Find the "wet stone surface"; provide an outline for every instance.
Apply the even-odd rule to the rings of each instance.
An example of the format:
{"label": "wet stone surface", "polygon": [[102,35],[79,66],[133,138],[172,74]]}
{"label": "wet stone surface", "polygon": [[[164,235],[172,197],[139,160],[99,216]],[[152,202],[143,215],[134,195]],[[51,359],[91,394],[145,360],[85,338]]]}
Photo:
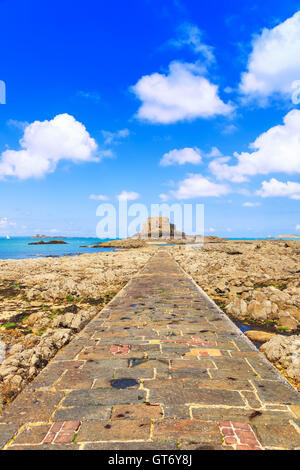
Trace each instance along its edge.
{"label": "wet stone surface", "polygon": [[0,446],[4,449],[38,449],[42,450],[71,449],[125,449],[129,450],[148,449],[250,450],[271,449],[295,449],[300,447],[300,395],[264,358],[224,314],[204,295],[164,249],[160,249],[125,287],[86,327],[69,345],[65,347],[0,416]]}

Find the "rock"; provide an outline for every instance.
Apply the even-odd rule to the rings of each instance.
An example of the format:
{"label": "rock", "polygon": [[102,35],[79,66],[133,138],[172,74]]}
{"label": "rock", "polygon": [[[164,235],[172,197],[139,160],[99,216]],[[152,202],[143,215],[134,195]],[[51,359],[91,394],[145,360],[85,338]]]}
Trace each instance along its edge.
{"label": "rock", "polygon": [[6,344],[2,341],[0,341],[0,365],[3,361],[4,362],[6,355]]}
{"label": "rock", "polygon": [[86,325],[90,318],[91,317],[89,312],[87,311],[82,311],[75,314],[71,313],[71,312],[61,315],[59,315],[54,319],[53,324],[54,327],[65,327],[70,328],[74,331],[78,332],[79,331]]}
{"label": "rock", "polygon": [[53,333],[53,340],[57,348],[58,349],[59,349],[70,341],[73,335],[70,329],[64,328],[66,329],[61,329]]}
{"label": "rock", "polygon": [[287,312],[283,312],[285,313],[280,314],[279,319],[277,325],[279,327],[287,328],[289,330],[295,330],[298,328],[299,322],[288,313]]}
{"label": "rock", "polygon": [[31,377],[35,375],[37,371],[37,369],[33,366],[31,367],[30,368],[28,372],[28,376]]}
{"label": "rock", "polygon": [[300,336],[289,336],[275,335],[272,339],[261,346],[260,349],[266,356],[270,361],[281,366],[286,372],[289,377],[298,382],[300,382]]}
{"label": "rock", "polygon": [[30,365],[35,367],[39,367],[40,363],[41,365],[42,358],[42,354],[36,353],[34,353],[31,358]]}
{"label": "rock", "polygon": [[[289,249],[284,247],[285,242],[280,240],[263,240],[259,242],[259,250],[257,241],[248,241],[216,240],[214,244],[205,242],[202,249],[190,251],[180,247],[169,248],[176,260],[187,273],[191,275],[194,279],[209,296],[216,298],[226,306],[225,311],[239,320],[250,319],[258,323],[272,322],[279,327],[287,328],[291,331],[299,330],[300,320],[300,298],[299,241],[288,241]],[[242,252],[240,256],[228,256],[227,252]]]}
{"label": "rock", "polygon": [[18,343],[19,344],[15,344],[11,347],[9,351],[10,355],[11,355],[22,352],[24,350],[24,346],[22,344]]}
{"label": "rock", "polygon": [[12,381],[15,376],[15,374],[8,374],[2,378],[4,384],[8,384]]}
{"label": "rock", "polygon": [[297,312],[292,312],[291,314],[295,319],[296,321],[300,323],[300,310],[299,308]]}
{"label": "rock", "polygon": [[34,326],[38,320],[42,319],[44,316],[45,315],[44,312],[38,312],[30,315],[26,322],[28,326]]}
{"label": "rock", "polygon": [[21,388],[22,384],[24,383],[23,379],[20,375],[16,375],[11,379],[10,384],[13,388],[19,388],[17,389]]}
{"label": "rock", "polygon": [[129,239],[119,240],[114,240],[106,242],[100,243],[98,243],[94,245],[87,245],[87,247],[96,248],[106,247],[121,248],[125,248],[129,249],[136,248],[140,248],[146,246],[146,242],[144,240],[127,238]]}
{"label": "rock", "polygon": [[32,355],[34,354],[34,348],[30,348],[22,352],[18,358],[20,363],[24,364],[24,365],[28,366],[31,360]]}
{"label": "rock", "polygon": [[13,375],[17,370],[17,367],[7,365],[4,365],[0,366],[0,376],[2,379],[7,376],[9,375]]}
{"label": "rock", "polygon": [[259,342],[264,343],[268,341],[274,336],[275,336],[275,333],[271,333],[257,330],[248,330],[250,331],[246,331],[245,334],[251,341],[255,341]]}
{"label": "rock", "polygon": [[65,316],[63,315],[57,315],[53,321],[52,325],[54,329],[55,328],[59,328],[60,326],[64,326],[64,320]]}
{"label": "rock", "polygon": [[230,304],[226,306],[226,310],[236,316],[237,318],[242,319],[246,318],[247,314],[247,304],[244,300],[237,297]]}
{"label": "rock", "polygon": [[24,349],[28,349],[27,350],[33,347],[39,343],[40,339],[40,338],[32,334],[26,336],[23,343],[24,347]]}
{"label": "rock", "polygon": [[266,300],[262,302],[261,302],[254,300],[249,303],[247,310],[248,315],[251,317],[255,320],[260,321],[265,321],[270,313],[272,312],[272,305],[270,301]]}
{"label": "rock", "polygon": [[[83,254],[82,256],[51,259],[44,258],[17,260],[0,260],[0,341],[1,351],[6,352],[6,356],[0,354],[0,407],[2,398],[11,400],[19,393],[28,379],[33,377],[51,360],[58,350],[70,341],[75,333],[81,330],[96,313],[98,313],[104,302],[126,284],[141,268],[153,253],[152,247],[143,248],[144,242],[130,241],[141,249],[118,252],[105,252],[90,254]],[[16,323],[11,330],[1,328],[4,323]],[[130,244],[124,243],[124,248],[130,248]],[[13,345],[5,351],[7,343]],[[79,296],[82,304],[78,304]],[[90,304],[95,300],[95,306]],[[57,314],[57,309],[62,312]]]}
{"label": "rock", "polygon": [[74,316],[74,317],[71,324],[71,329],[77,332],[81,330],[88,322],[90,320],[90,316],[89,312],[85,311],[82,311]]}
{"label": "rock", "polygon": [[5,365],[8,365],[17,367],[20,363],[21,354],[20,353],[16,353],[16,354],[9,356],[4,362]]}
{"label": "rock", "polygon": [[36,242],[32,242],[27,244],[30,245],[44,245],[61,244],[67,244],[67,242],[60,240],[52,240],[47,242],[40,240],[42,241]]}
{"label": "rock", "polygon": [[[52,358],[56,351],[56,347],[52,347],[52,348],[45,346],[40,346],[39,351],[40,351],[40,355],[44,362],[47,362]],[[42,363],[38,363],[36,364],[32,363],[32,365],[36,366],[40,366],[41,364]]]}

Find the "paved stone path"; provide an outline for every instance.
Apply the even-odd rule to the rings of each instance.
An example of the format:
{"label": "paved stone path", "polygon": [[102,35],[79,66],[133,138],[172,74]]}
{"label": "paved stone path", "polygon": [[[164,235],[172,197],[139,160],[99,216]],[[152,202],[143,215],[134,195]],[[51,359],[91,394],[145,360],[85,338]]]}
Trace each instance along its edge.
{"label": "paved stone path", "polygon": [[133,278],[112,302],[105,307],[69,345],[65,347],[0,416],[0,448],[9,449],[171,449],[300,449],[300,395],[263,357],[248,340],[179,267],[171,256],[162,249],[151,258],[141,272]]}

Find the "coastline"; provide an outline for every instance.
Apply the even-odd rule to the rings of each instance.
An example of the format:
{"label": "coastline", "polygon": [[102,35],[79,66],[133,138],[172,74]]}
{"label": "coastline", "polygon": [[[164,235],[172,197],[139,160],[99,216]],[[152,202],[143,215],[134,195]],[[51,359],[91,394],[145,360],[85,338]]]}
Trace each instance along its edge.
{"label": "coastline", "polygon": [[[41,241],[51,241],[51,244],[46,243],[41,245],[35,243],[41,239],[34,237],[12,237],[8,239],[4,237],[0,237],[0,260],[28,259],[47,258],[57,258],[74,256],[78,256],[83,254],[103,252],[112,252],[119,248],[118,241],[122,249],[127,247],[123,246],[124,240],[101,239],[94,237],[68,237],[64,236],[58,237],[43,237]],[[272,238],[221,238],[213,236],[205,236],[206,241],[212,240],[218,242],[222,240],[229,242],[243,241],[248,242],[256,242],[266,241],[270,242],[291,241],[300,241],[300,238],[280,238],[276,237]],[[147,245],[166,245],[171,244],[164,241],[154,240],[147,242]],[[65,243],[52,244],[54,240],[62,239]],[[136,241],[132,239],[133,244]]]}
{"label": "coastline", "polygon": [[[17,260],[0,260],[0,340],[6,344],[6,356],[0,367],[0,392],[4,405],[12,401],[17,395],[39,372],[63,346],[69,342],[122,288],[144,265],[158,247],[150,244],[144,247],[125,249],[109,252],[96,252],[73,257],[23,259]],[[179,264],[217,305],[243,330],[242,325],[248,325],[249,329],[276,333],[271,339],[257,344],[265,354],[290,381],[300,390],[300,339],[300,294],[299,261],[300,246],[296,241],[270,240],[255,241],[243,240],[214,240],[208,238],[201,250],[194,250],[181,245],[165,246]],[[281,355],[274,355],[274,347]],[[274,339],[280,343],[272,346]],[[288,358],[282,353],[284,349],[288,354]],[[284,341],[290,342],[282,347]]]}
{"label": "coastline", "polygon": [[[34,237],[12,237],[8,239],[4,238],[0,238],[0,259],[5,260],[12,259],[35,259],[41,257],[45,257],[58,258],[68,256],[74,256],[84,254],[99,252],[105,252],[114,251],[114,249],[109,247],[103,248],[93,249],[88,246],[82,246],[85,245],[94,245],[95,243],[108,241],[108,239],[101,240],[95,237],[67,237],[43,238],[42,241],[46,242],[50,241],[51,243],[37,244],[40,240]],[[65,243],[53,243],[56,240],[63,240]]]}

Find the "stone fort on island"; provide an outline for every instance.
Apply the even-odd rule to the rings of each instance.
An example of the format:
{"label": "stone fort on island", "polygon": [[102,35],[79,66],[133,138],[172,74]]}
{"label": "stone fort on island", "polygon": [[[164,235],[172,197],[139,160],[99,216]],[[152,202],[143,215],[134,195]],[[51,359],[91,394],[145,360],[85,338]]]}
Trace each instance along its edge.
{"label": "stone fort on island", "polygon": [[186,238],[185,233],[181,231],[176,229],[175,224],[171,223],[170,222],[168,217],[148,217],[147,221],[143,224],[141,232],[136,233],[132,238],[147,238],[156,239],[160,238],[164,239],[177,238],[177,239]]}

